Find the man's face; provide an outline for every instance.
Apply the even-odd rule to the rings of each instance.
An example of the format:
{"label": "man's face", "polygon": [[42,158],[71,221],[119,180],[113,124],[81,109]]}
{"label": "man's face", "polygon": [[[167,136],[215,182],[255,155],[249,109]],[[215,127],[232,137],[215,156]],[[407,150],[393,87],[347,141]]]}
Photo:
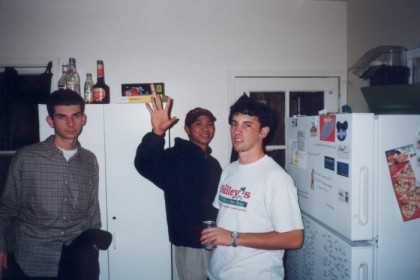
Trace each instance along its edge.
{"label": "man's face", "polygon": [[239,113],[234,115],[233,115],[230,129],[231,135],[232,144],[236,152],[240,153],[257,151],[261,151],[263,139],[267,136],[269,129],[268,127],[261,128],[261,125],[257,117]]}
{"label": "man's face", "polygon": [[47,121],[50,127],[54,128],[55,136],[55,141],[73,141],[77,140],[82,131],[83,126],[86,124],[87,116],[81,112],[79,105],[69,105],[67,106],[61,105],[59,106],[55,106],[55,110],[54,115],[52,118],[48,116]]}
{"label": "man's face", "polygon": [[190,141],[201,147],[204,151],[207,148],[214,136],[215,130],[214,122],[210,118],[209,116],[205,115],[201,115],[189,126],[191,127],[185,126],[184,128],[189,137]]}

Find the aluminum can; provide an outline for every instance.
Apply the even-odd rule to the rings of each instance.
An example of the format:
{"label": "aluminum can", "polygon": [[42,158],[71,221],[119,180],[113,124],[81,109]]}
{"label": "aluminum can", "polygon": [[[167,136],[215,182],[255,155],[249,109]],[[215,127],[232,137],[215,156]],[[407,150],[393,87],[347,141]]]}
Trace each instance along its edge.
{"label": "aluminum can", "polygon": [[[208,228],[215,227],[217,226],[215,221],[203,221],[202,227],[204,228],[202,229]],[[210,251],[214,250],[212,249],[207,248],[213,243],[209,242],[205,244],[203,244],[203,248],[209,251]]]}

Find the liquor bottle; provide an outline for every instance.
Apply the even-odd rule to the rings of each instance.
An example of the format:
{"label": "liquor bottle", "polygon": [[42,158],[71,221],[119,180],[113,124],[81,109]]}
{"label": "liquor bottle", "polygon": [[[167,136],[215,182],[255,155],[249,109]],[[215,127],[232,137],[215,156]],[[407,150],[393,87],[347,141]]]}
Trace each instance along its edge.
{"label": "liquor bottle", "polygon": [[62,67],[62,75],[57,84],[59,90],[60,89],[66,89],[66,78],[68,65],[67,64],[63,64]]}
{"label": "liquor bottle", "polygon": [[69,89],[70,89],[80,94],[81,94],[80,87],[80,77],[77,71],[76,65],[76,61],[74,58],[70,58],[69,60],[69,64],[67,73],[66,78],[66,88]]}
{"label": "liquor bottle", "polygon": [[91,103],[98,104],[106,104],[110,103],[110,89],[108,85],[106,85],[104,76],[104,65],[102,60],[97,60],[97,81],[95,85],[93,87],[93,102]]}
{"label": "liquor bottle", "polygon": [[84,99],[86,104],[88,104],[92,103],[93,99],[93,89],[94,83],[92,79],[92,75],[91,73],[87,73],[86,75],[86,79],[84,85]]}

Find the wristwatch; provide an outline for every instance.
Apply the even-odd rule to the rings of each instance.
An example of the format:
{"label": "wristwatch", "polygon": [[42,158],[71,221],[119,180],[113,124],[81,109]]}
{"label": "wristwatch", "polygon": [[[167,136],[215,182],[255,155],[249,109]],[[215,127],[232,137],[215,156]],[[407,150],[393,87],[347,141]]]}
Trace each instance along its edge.
{"label": "wristwatch", "polygon": [[239,239],[239,233],[235,231],[231,233],[232,247],[237,247],[237,242],[236,244],[238,237]]}

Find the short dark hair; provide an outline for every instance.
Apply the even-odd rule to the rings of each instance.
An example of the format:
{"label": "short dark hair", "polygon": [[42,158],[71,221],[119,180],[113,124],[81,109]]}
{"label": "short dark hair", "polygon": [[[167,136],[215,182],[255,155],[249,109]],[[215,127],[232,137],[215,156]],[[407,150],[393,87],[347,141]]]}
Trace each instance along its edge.
{"label": "short dark hair", "polygon": [[239,113],[257,117],[257,118],[261,125],[261,127],[270,127],[270,132],[275,129],[276,125],[276,113],[270,107],[263,103],[255,100],[248,96],[244,94],[230,107],[229,124],[233,123],[232,122],[233,116]]}
{"label": "short dark hair", "polygon": [[55,106],[59,106],[62,105],[66,106],[71,105],[79,105],[82,113],[84,113],[85,107],[85,103],[82,97],[76,92],[72,90],[68,89],[60,89],[51,93],[46,103],[49,116],[52,118],[54,116],[55,110]]}

